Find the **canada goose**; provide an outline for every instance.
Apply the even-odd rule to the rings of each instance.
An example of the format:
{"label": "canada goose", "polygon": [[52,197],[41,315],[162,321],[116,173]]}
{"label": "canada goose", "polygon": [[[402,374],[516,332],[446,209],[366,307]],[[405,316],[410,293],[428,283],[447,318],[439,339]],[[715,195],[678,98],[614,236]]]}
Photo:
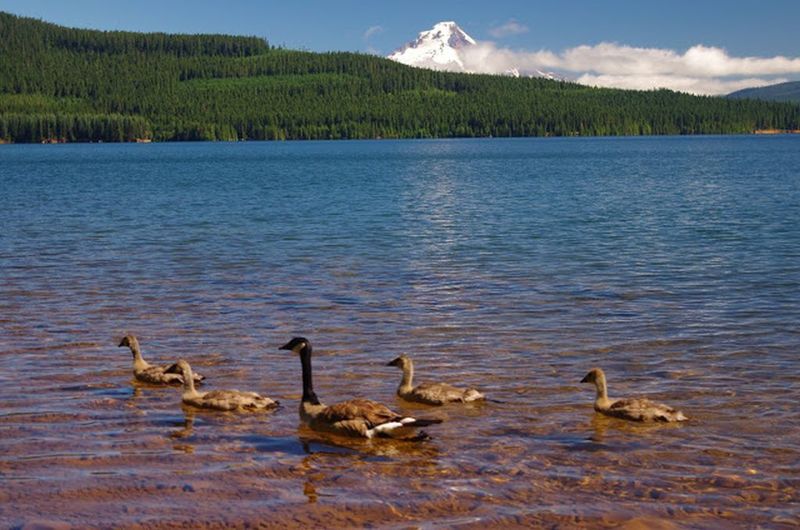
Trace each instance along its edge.
{"label": "canada goose", "polygon": [[308,425],[311,429],[370,439],[377,436],[402,439],[421,440],[428,438],[424,432],[416,430],[420,427],[441,423],[440,419],[417,419],[400,415],[382,404],[366,399],[359,398],[328,406],[321,403],[314,392],[311,365],[312,346],[307,339],[297,336],[279,349],[292,351],[300,355],[302,370],[303,394],[299,411],[301,420]]}
{"label": "canada goose", "polygon": [[595,410],[606,415],[628,420],[646,422],[650,421],[671,422],[684,421],[688,419],[682,412],[666,405],[657,403],[645,398],[621,399],[613,400],[608,397],[605,374],[601,368],[594,368],[582,379],[580,383],[594,383],[597,391],[594,406]]}
{"label": "canada goose", "polygon": [[190,364],[181,358],[176,364],[182,373],[184,382],[182,397],[183,403],[196,407],[226,411],[266,410],[276,408],[279,404],[278,402],[253,392],[247,392],[236,390],[215,390],[207,392],[199,392],[195,390]]}
{"label": "canada goose", "polygon": [[[143,359],[137,338],[133,334],[128,334],[119,343],[118,347],[122,347],[126,346],[130,348],[134,358],[133,369],[134,377],[140,381],[153,384],[181,384],[184,382],[183,377],[177,365],[173,364],[160,366],[152,366]],[[200,383],[206,378],[198,373],[193,373],[194,382]]]}
{"label": "canada goose", "polygon": [[474,388],[461,389],[445,383],[423,383],[413,388],[412,384],[414,372],[413,361],[407,355],[403,354],[387,364],[387,366],[396,366],[401,368],[403,372],[401,382],[397,389],[397,395],[406,400],[431,405],[441,405],[454,402],[465,403],[484,399],[484,395]]}

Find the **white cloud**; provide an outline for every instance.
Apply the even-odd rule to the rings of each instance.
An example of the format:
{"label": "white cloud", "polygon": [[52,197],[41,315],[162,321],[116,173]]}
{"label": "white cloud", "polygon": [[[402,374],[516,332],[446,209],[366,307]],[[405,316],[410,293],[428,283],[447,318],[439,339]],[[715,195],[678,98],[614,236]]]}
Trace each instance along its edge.
{"label": "white cloud", "polygon": [[632,47],[613,43],[603,43],[593,46],[581,46],[567,50],[560,55],[562,67],[571,71],[595,72],[599,74],[656,75],[683,75],[700,78],[757,75],[775,75],[800,73],[800,58],[788,58],[780,56],[769,58],[747,57],[738,58],[729,56],[724,49],[699,45],[693,46],[682,54],[666,49]]}
{"label": "white cloud", "polygon": [[769,79],[759,78],[726,79],[722,78],[699,78],[675,76],[648,76],[626,75],[622,76],[606,75],[583,74],[575,80],[582,84],[599,87],[644,90],[660,88],[668,88],[676,91],[708,95],[724,95],[742,89],[768,85],[788,81],[786,78],[773,78]]}
{"label": "white cloud", "polygon": [[598,86],[640,89],[666,88],[698,94],[725,94],[741,88],[783,82],[787,78],[778,76],[800,76],[800,57],[732,57],[722,48],[696,45],[681,53],[668,49],[634,47],[606,42],[595,45],[582,45],[557,53],[546,50],[533,52],[500,47],[492,42],[482,42],[463,51],[463,59],[466,70],[482,73],[502,73],[516,67],[521,73],[554,70],[581,83]]}
{"label": "white cloud", "polygon": [[384,28],[379,25],[375,25],[370,27],[364,32],[363,37],[364,40],[368,40],[373,36],[377,34],[382,32]]}
{"label": "white cloud", "polygon": [[495,38],[501,38],[512,35],[516,35],[526,33],[530,30],[528,27],[512,19],[501,25],[493,27],[489,30],[489,34]]}

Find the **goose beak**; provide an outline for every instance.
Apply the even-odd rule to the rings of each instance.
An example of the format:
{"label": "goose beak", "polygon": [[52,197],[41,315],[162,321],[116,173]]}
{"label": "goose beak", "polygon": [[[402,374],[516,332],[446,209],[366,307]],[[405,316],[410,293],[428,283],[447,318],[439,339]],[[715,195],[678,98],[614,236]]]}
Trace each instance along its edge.
{"label": "goose beak", "polygon": [[124,337],[118,345],[118,347],[129,346],[129,342],[127,337]]}
{"label": "goose beak", "polygon": [[292,351],[296,353],[304,353],[311,354],[311,346],[307,339],[300,337],[295,337],[278,349],[284,350],[288,350]]}
{"label": "goose beak", "polygon": [[591,376],[593,375],[590,373],[589,373],[579,382],[583,383],[587,383],[592,382]]}
{"label": "goose beak", "polygon": [[401,359],[402,358],[398,357],[388,363],[387,362],[387,366],[400,366]]}

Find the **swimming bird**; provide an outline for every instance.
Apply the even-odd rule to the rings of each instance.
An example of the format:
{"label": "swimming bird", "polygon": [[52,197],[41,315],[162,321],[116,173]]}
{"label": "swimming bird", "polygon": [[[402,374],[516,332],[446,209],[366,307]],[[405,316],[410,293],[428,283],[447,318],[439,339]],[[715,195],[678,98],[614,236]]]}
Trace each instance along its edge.
{"label": "swimming bird", "polygon": [[593,368],[581,381],[581,383],[594,383],[597,391],[594,409],[598,412],[610,416],[633,421],[648,422],[676,422],[689,420],[682,412],[663,404],[657,403],[645,398],[619,399],[614,400],[608,397],[605,374],[601,368]]}
{"label": "swimming bird", "polygon": [[441,419],[418,419],[401,415],[382,404],[368,399],[358,398],[327,406],[321,403],[314,392],[311,363],[312,347],[308,339],[296,337],[279,348],[292,351],[300,356],[302,369],[303,394],[299,412],[301,420],[314,430],[370,439],[374,437],[383,437],[412,440],[423,440],[429,437],[422,431],[417,430],[421,427],[441,423]]}
{"label": "swimming bird", "polygon": [[233,390],[214,390],[207,392],[199,392],[195,389],[192,369],[187,361],[181,359],[176,363],[182,374],[184,382],[182,397],[183,403],[194,407],[227,411],[244,411],[267,410],[277,408],[279,402],[252,392]]}
{"label": "swimming bird", "polygon": [[461,389],[446,383],[423,383],[413,388],[414,367],[411,358],[403,354],[387,364],[387,366],[394,366],[402,368],[403,374],[400,384],[397,389],[397,395],[406,400],[431,405],[441,405],[454,402],[465,403],[484,399],[484,395],[474,388]]}
{"label": "swimming bird", "polygon": [[[136,379],[143,382],[154,384],[183,384],[183,377],[176,363],[168,365],[158,366],[152,366],[143,359],[137,338],[133,334],[128,334],[119,343],[118,347],[129,347],[133,355],[133,372]],[[200,383],[206,378],[198,373],[193,373],[194,382]]]}

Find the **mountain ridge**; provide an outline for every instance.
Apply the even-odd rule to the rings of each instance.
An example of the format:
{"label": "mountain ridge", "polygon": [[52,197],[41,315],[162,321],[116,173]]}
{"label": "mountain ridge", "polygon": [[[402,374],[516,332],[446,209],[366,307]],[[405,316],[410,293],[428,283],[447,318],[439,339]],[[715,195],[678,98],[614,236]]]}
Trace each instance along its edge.
{"label": "mountain ridge", "polygon": [[784,102],[793,102],[800,103],[800,81],[790,81],[766,86],[749,88],[736,91],[729,94],[726,97],[734,99],[755,99],[767,101]]}

